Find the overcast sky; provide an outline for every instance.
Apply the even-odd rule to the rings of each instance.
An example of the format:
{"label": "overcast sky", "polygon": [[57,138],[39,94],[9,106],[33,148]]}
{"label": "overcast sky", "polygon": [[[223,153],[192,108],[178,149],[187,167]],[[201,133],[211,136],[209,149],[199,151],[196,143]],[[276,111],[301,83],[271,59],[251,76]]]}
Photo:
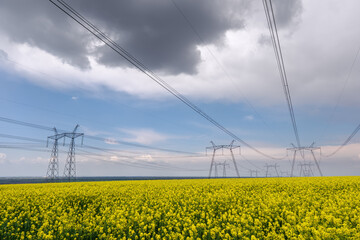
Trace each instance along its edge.
{"label": "overcast sky", "polygon": [[[71,131],[77,123],[86,135],[110,139],[105,142],[84,138],[84,145],[121,150],[115,153],[77,147],[77,175],[149,175],[206,176],[210,165],[210,156],[202,156],[211,140],[218,144],[229,144],[232,139],[181,102],[93,36],[49,1],[41,0],[5,0],[0,2],[0,117]],[[290,171],[291,152],[287,151],[295,139],[268,30],[262,1],[153,0],[114,1],[77,0],[67,2],[108,36],[210,116],[246,142],[263,152],[281,160],[268,159],[243,145],[236,157],[241,176],[248,176],[251,170],[258,170],[264,175],[264,165],[277,163],[284,174]],[[299,133],[302,146],[308,146],[314,142],[322,151],[315,151],[324,175],[360,175],[360,145],[358,136],[332,157],[323,157],[332,152],[347,138],[360,122],[360,60],[357,54],[360,48],[360,2],[355,0],[337,1],[302,1],[298,0],[288,1],[273,0],[275,16]],[[45,140],[52,132],[0,121],[0,176],[45,176],[50,154],[51,144],[41,143],[9,138],[3,134]],[[67,146],[60,146],[60,176],[65,165]],[[295,174],[299,173],[298,163],[312,160],[310,154],[305,154],[305,159],[297,158]],[[217,156],[217,162],[231,161],[226,150],[223,156]],[[113,140],[142,145],[137,147],[117,143]],[[175,150],[183,153],[165,152],[158,148]],[[234,167],[230,165],[228,175],[234,175]],[[315,165],[311,169],[318,175]],[[19,149],[9,148],[19,145]]]}

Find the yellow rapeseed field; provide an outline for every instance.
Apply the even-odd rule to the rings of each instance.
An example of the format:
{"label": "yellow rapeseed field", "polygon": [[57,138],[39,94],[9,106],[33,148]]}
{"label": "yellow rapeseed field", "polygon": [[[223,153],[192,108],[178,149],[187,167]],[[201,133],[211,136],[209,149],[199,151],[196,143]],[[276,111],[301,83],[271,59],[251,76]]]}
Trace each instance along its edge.
{"label": "yellow rapeseed field", "polygon": [[7,185],[0,186],[0,239],[360,239],[360,177],[325,177],[321,178],[284,178],[250,179],[168,180],[70,183]]}

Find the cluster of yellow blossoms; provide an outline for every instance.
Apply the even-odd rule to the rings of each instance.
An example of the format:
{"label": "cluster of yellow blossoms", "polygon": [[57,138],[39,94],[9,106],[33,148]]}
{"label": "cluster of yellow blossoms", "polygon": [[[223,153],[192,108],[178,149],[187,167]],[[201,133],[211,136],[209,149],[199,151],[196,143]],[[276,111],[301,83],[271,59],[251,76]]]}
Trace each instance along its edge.
{"label": "cluster of yellow blossoms", "polygon": [[321,178],[290,178],[174,180],[67,183],[8,185],[0,185],[0,239],[252,239],[360,239],[360,177],[325,177]]}

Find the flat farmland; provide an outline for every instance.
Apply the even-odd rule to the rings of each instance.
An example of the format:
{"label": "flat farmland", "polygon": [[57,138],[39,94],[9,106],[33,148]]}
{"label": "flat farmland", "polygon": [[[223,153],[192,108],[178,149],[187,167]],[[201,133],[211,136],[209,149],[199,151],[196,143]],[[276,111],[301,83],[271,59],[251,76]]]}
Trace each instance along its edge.
{"label": "flat farmland", "polygon": [[360,177],[323,177],[321,178],[270,178],[248,179],[208,179],[95,182],[0,185],[0,239],[360,239]]}

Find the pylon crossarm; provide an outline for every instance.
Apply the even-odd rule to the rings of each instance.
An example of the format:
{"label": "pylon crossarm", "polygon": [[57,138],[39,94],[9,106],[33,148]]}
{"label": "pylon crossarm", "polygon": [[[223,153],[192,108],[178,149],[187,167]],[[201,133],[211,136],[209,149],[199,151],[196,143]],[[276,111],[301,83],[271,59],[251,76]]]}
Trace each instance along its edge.
{"label": "pylon crossarm", "polygon": [[[315,163],[320,174],[320,176],[323,176],[322,172],[320,168],[319,163],[316,158],[314,152],[314,151],[319,150],[320,150],[321,153],[321,148],[319,147],[314,147],[315,142],[314,144],[313,142],[310,146],[306,147],[295,147],[294,144],[292,148],[287,148],[287,150],[294,151],[294,155],[292,163],[291,177],[293,177],[294,165],[295,165],[296,157],[296,153],[299,152],[301,156],[304,160],[305,162],[305,151],[309,151],[311,154]],[[306,165],[298,165],[301,167],[300,171],[300,175],[307,171],[307,168],[310,168],[309,173],[310,175],[312,171],[310,165],[304,166]]]}
{"label": "pylon crossarm", "polygon": [[[237,166],[234,156],[233,151],[233,149],[239,148],[239,154],[240,152],[240,146],[234,146],[235,139],[228,145],[215,145],[213,141],[211,141],[209,142],[213,145],[209,147],[204,148],[206,149],[206,155],[208,150],[212,149],[213,151],[212,159],[211,161],[209,173],[209,177],[210,179],[211,175],[214,164],[215,159],[216,151],[221,149],[223,155],[224,148],[230,150],[231,155],[236,172],[237,176],[240,177],[240,175]],[[223,168],[224,169],[225,169],[228,164],[226,164],[225,162],[221,164]],[[226,175],[226,171],[227,170],[223,170],[224,177]],[[217,164],[215,164],[215,171],[217,171]]]}

